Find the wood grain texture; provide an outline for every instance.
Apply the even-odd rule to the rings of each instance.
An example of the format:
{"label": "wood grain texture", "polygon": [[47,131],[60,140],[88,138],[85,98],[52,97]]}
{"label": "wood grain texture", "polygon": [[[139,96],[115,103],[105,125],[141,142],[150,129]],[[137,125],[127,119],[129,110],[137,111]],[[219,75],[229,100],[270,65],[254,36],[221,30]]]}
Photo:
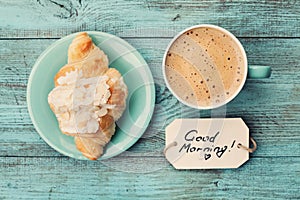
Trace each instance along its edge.
{"label": "wood grain texture", "polygon": [[[300,39],[286,39],[264,38],[240,38],[241,42],[244,46],[247,53],[249,64],[264,65],[268,65],[272,66],[272,75],[271,79],[259,80],[255,80],[261,83],[268,83],[274,81],[282,83],[295,84],[299,83],[300,79],[299,69],[300,65]],[[57,40],[53,39],[39,39],[29,40],[0,40],[0,84],[9,87],[10,85],[18,87],[26,87],[27,82],[31,69],[39,55],[51,44]],[[143,56],[149,65],[156,83],[164,85],[164,81],[161,72],[161,65],[163,54],[171,38],[143,38],[139,39],[133,38],[123,38],[135,47]]]}
{"label": "wood grain texture", "polygon": [[[172,168],[162,157],[158,158],[145,157],[141,160],[136,159],[132,160],[127,158],[123,159],[110,159],[105,162],[101,162],[79,161],[67,158],[25,158],[19,157],[5,158],[1,157],[0,163],[3,163],[0,169],[2,178],[0,186],[0,199],[11,199],[121,199],[210,199],[299,199],[299,188],[300,180],[294,177],[299,177],[299,157],[253,158],[239,169],[235,170],[183,170],[179,171]],[[136,169],[141,169],[142,166],[147,173],[133,173],[129,170]],[[116,167],[126,165],[128,171]],[[114,164],[115,168],[112,167],[106,163]]]}
{"label": "wood grain texture", "polygon": [[194,1],[172,0],[168,1],[162,0],[133,0],[129,1],[123,0],[118,0],[111,4],[104,0],[99,1],[95,0],[91,1],[65,0],[34,0],[28,1],[16,0],[12,1],[4,0],[0,0],[0,38],[57,38],[74,32],[86,30],[95,30],[112,33],[119,36],[138,37],[167,37],[174,36],[178,31],[195,24],[207,23],[219,25],[230,30],[238,36],[249,37],[300,37],[300,2],[296,0],[268,0],[264,1],[242,0],[235,0],[231,1],[223,0],[208,0]]}
{"label": "wood grain texture", "polygon": [[[255,138],[261,148],[253,156],[300,156],[300,136],[296,130],[300,128],[298,121],[300,117],[300,88],[299,84],[300,70],[300,59],[297,59],[300,47],[300,39],[280,39],[240,38],[246,48],[250,63],[257,64],[270,63],[273,69],[273,73],[271,79],[255,80],[248,80],[243,90],[235,100],[227,105],[227,117],[242,117],[250,127],[251,133]],[[0,51],[0,95],[1,99],[0,108],[0,129],[2,133],[2,140],[0,140],[0,156],[62,156],[49,147],[38,135],[34,129],[28,114],[26,104],[26,84],[31,69],[35,61],[41,52],[55,40],[42,39],[42,40],[36,39],[32,40],[0,40],[0,45],[4,47]],[[209,111],[198,111],[182,105],[170,93],[165,86],[161,71],[161,62],[163,53],[170,39],[166,38],[148,38],[144,39],[124,38],[139,50],[149,64],[156,83],[156,109],[150,125],[140,142],[129,150],[141,155],[147,152],[154,156],[164,148],[164,127],[177,117],[209,117],[213,114]],[[291,147],[296,151],[288,151]],[[157,149],[152,153],[151,149]],[[281,150],[277,151],[278,146]],[[281,47],[281,51],[277,51]]]}
{"label": "wood grain texture", "polygon": [[[271,79],[255,80],[248,80],[243,90],[235,100],[227,105],[227,117],[242,117],[250,127],[251,133],[256,139],[260,148],[253,156],[300,156],[300,136],[296,130],[300,128],[298,121],[300,113],[300,95],[299,76],[300,59],[297,59],[300,54],[300,39],[262,39],[240,38],[246,48],[250,63],[257,64],[269,63],[273,68],[273,73]],[[0,156],[63,156],[53,150],[39,137],[34,128],[29,117],[26,106],[26,84],[31,69],[35,61],[41,52],[56,40],[38,40],[6,40],[0,41],[1,48],[0,61],[0,94],[1,98],[0,109],[0,128],[2,138],[0,148]],[[163,53],[170,39],[162,39],[154,38],[142,39],[124,38],[140,51],[149,64],[156,83],[156,109],[150,125],[140,142],[129,150],[142,156],[146,152],[150,155],[154,156],[164,148],[164,127],[177,117],[209,117],[213,114],[209,111],[198,111],[182,105],[170,93],[165,86],[161,72],[161,62]],[[283,51],[278,51],[280,46]],[[148,151],[155,148],[156,151]]]}

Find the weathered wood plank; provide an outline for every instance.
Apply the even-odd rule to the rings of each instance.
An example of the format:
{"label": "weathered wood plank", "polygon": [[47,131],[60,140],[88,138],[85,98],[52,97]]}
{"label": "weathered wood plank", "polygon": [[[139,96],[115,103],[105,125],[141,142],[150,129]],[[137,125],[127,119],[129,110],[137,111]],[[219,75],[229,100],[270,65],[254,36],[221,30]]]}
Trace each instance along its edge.
{"label": "weathered wood plank", "polygon": [[59,0],[49,0],[23,1],[19,0],[9,1],[1,0],[0,5],[0,38],[57,38],[74,32],[86,30],[97,30],[112,33],[119,36],[140,37],[168,37],[173,36],[179,31],[189,26],[204,23],[216,24],[233,31],[236,35],[246,37],[300,37],[300,2],[296,0],[276,0],[260,1],[256,0],[230,1],[209,0],[195,1],[190,1],[174,0],[168,1],[154,0],[140,1],[134,0],[128,1],[124,0],[120,0],[112,2],[103,0],[99,1],[83,1],[71,0],[67,1]]}
{"label": "weathered wood plank", "polygon": [[[119,158],[111,159],[106,162],[77,161],[72,159],[64,158],[23,158],[19,157],[11,158],[1,158],[0,159],[0,199],[99,199],[116,199],[140,198],[145,199],[243,199],[258,199],[262,198],[267,199],[299,199],[299,187],[300,183],[299,174],[299,169],[300,157],[294,157],[262,158],[252,158],[244,165],[240,168],[235,170],[175,170],[162,158],[144,157],[139,159],[123,158]],[[266,171],[266,166],[269,166]]]}
{"label": "weathered wood plank", "polygon": [[[255,82],[262,83],[276,82],[285,83],[300,83],[300,39],[277,39],[241,38],[241,42],[242,42],[248,55],[249,64],[271,65],[273,71],[271,79],[257,80]],[[36,40],[0,40],[0,68],[0,87],[17,88],[25,88],[31,69],[39,55],[51,44],[56,41],[52,39],[48,40],[44,39],[38,39]],[[125,38],[125,40],[131,44],[142,54],[149,65],[156,83],[159,84],[164,85],[161,69],[162,56],[171,38],[145,38],[141,39]]]}

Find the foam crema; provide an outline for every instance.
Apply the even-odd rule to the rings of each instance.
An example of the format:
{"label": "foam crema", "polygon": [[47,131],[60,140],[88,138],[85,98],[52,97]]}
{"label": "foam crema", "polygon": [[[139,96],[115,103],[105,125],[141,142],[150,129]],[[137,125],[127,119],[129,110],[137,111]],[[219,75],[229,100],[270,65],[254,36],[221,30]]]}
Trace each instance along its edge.
{"label": "foam crema", "polygon": [[244,59],[244,53],[234,38],[230,35],[216,28],[208,27],[198,27],[189,30],[180,35],[171,45],[166,55],[165,62],[165,70],[166,80],[169,86],[180,100],[195,107],[213,107],[227,101],[229,99],[239,90],[244,83],[246,62]]}

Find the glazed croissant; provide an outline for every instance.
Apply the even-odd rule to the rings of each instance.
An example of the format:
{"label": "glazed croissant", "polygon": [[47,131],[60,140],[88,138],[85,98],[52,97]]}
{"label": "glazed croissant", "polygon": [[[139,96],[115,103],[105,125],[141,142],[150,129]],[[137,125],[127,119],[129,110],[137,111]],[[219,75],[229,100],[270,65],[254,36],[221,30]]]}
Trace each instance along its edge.
{"label": "glazed croissant", "polygon": [[103,148],[110,140],[115,131],[115,121],[119,119],[126,107],[127,88],[120,73],[115,68],[108,68],[108,58],[98,47],[93,44],[92,39],[84,32],[78,34],[69,46],[68,53],[68,64],[61,68],[54,78],[55,88],[48,94],[48,102],[52,110],[56,116],[61,130],[66,135],[74,136],[77,149],[86,157],[92,160],[98,159],[103,153]]}

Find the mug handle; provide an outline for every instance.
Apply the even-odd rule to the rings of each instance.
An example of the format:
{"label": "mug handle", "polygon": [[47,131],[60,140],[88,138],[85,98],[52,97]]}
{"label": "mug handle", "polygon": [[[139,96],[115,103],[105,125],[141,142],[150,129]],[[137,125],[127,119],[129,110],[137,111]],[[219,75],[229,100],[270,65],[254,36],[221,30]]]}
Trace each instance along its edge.
{"label": "mug handle", "polygon": [[269,78],[271,74],[271,67],[269,66],[250,65],[248,67],[248,78],[256,79],[265,78]]}

